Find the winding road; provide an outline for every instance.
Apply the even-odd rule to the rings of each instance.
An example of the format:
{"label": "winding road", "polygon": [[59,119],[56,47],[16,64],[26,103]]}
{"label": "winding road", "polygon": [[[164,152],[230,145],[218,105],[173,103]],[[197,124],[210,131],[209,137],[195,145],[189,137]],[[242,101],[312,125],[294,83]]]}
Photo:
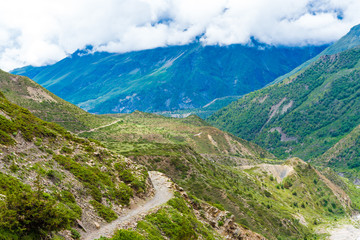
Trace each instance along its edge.
{"label": "winding road", "polygon": [[102,236],[108,237],[112,236],[115,230],[119,229],[119,226],[124,222],[130,221],[134,219],[138,216],[144,214],[157,207],[165,203],[173,197],[172,182],[163,174],[159,172],[153,171],[149,171],[149,176],[153,184],[155,191],[155,195],[151,198],[146,201],[143,205],[139,205],[125,211],[119,218],[108,224],[102,226],[97,230],[90,232],[84,234],[81,239],[84,240],[91,240],[100,238]]}

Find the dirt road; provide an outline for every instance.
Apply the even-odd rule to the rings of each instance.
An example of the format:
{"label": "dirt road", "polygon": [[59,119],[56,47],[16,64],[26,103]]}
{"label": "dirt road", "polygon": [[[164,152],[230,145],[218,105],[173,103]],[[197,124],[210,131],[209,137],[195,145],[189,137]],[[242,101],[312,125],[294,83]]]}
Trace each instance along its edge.
{"label": "dirt road", "polygon": [[117,120],[108,124],[104,125],[91,129],[78,132],[77,134],[80,134],[86,132],[92,132],[97,130],[103,128],[113,125],[119,122],[120,121],[122,120],[120,119]]}
{"label": "dirt road", "polygon": [[95,231],[84,234],[81,239],[86,240],[91,240],[100,238],[102,236],[109,237],[113,234],[115,230],[117,230],[122,223],[126,221],[130,221],[138,216],[147,212],[165,203],[173,197],[173,192],[171,186],[172,184],[166,176],[160,172],[150,171],[149,176],[154,186],[155,191],[155,195],[151,198],[146,201],[143,205],[133,207],[133,208],[129,209],[122,214],[119,218]]}

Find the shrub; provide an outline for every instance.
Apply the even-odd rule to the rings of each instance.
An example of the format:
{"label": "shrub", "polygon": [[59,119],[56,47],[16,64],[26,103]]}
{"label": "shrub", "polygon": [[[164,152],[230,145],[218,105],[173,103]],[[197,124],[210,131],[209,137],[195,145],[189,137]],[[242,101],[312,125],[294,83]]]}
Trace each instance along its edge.
{"label": "shrub", "polygon": [[132,173],[129,169],[124,169],[126,170],[121,171],[119,174],[120,179],[126,183],[129,183],[135,180],[135,178]]}
{"label": "shrub", "polygon": [[61,153],[71,154],[73,151],[73,150],[65,146],[64,145],[61,149]]}
{"label": "shrub", "polygon": [[116,201],[122,204],[127,205],[130,203],[130,199],[133,195],[133,190],[128,186],[124,183],[120,183],[118,186],[118,188],[113,189],[113,191],[111,193],[112,198]]}
{"label": "shrub", "polygon": [[79,232],[76,230],[72,228],[70,229],[71,233],[71,237],[74,239],[80,239],[81,236]]}
{"label": "shrub", "polygon": [[21,236],[35,235],[40,236],[45,236],[54,231],[58,231],[69,227],[75,219],[75,216],[66,208],[62,205],[57,203],[52,199],[48,199],[44,198],[42,192],[20,191],[16,191],[11,194],[8,194],[5,201],[0,208],[0,228],[8,229],[8,230]]}
{"label": "shrub", "polygon": [[264,191],[264,195],[269,198],[270,196],[271,198],[271,193],[269,191],[265,190]]}
{"label": "shrub", "polygon": [[112,240],[145,240],[145,237],[144,237],[138,233],[132,230],[120,229],[115,234],[111,239]]}
{"label": "shrub", "polygon": [[283,186],[285,187],[283,188],[290,189],[288,188],[292,187],[292,183],[290,179],[289,178],[285,178],[284,181]]}
{"label": "shrub", "polygon": [[114,220],[118,218],[118,217],[114,211],[109,207],[107,207],[100,203],[96,201],[92,200],[90,202],[95,209],[99,216],[103,218],[104,220],[108,222],[112,222]]}

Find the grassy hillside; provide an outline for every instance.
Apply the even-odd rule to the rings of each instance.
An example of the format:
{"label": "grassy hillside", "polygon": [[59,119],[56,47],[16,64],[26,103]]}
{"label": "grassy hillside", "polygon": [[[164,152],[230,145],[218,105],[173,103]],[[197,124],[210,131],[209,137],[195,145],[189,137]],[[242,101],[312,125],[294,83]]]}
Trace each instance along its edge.
{"label": "grassy hillside", "polygon": [[281,158],[295,156],[308,160],[319,157],[360,124],[360,80],[360,62],[360,48],[355,48],[338,54],[324,56],[304,70],[279,83],[249,94],[219,111],[208,119],[210,123],[239,137],[253,141]]}
{"label": "grassy hillside", "polygon": [[338,198],[331,187],[314,168],[300,160],[291,160],[283,165],[275,165],[274,169],[292,169],[285,179],[277,179],[273,173],[266,170],[262,165],[263,161],[275,164],[282,161],[276,160],[270,160],[271,155],[256,145],[230,135],[210,126],[196,116],[192,116],[182,119],[173,119],[148,113],[136,112],[132,114],[117,115],[120,121],[113,125],[90,132],[85,132],[80,135],[101,140],[107,147],[128,157],[152,170],[164,172],[178,184],[195,197],[219,207],[228,210],[235,215],[236,221],[245,227],[262,234],[270,239],[298,239],[315,237],[312,229],[319,224],[331,222],[337,219],[345,217],[350,208],[349,198],[341,189],[335,188],[343,194]]}
{"label": "grassy hillside", "polygon": [[0,93],[0,210],[0,239],[43,239],[61,230],[69,229],[76,226],[76,219],[80,220],[87,229],[95,228],[93,222],[110,222],[117,218],[122,206],[128,205],[131,198],[136,195],[140,197],[146,195],[148,186],[146,169],[134,163],[122,156],[111,153],[97,142],[76,137],[56,124],[45,122],[34,116],[26,109],[11,103]]}
{"label": "grassy hillside", "polygon": [[360,126],[358,126],[338,142],[333,146],[325,152],[325,153],[315,160],[315,162],[321,165],[330,167],[338,169],[338,171],[342,172],[345,176],[353,178],[355,177],[359,178],[360,176]]}
{"label": "grassy hillside", "polygon": [[[337,198],[328,185],[323,181],[312,167],[304,163],[298,164],[288,163],[293,166],[294,172],[281,181],[277,181],[273,175],[257,165],[244,169],[231,167],[212,162],[198,154],[189,147],[177,146],[168,147],[166,153],[154,152],[150,156],[149,151],[139,152],[133,156],[127,156],[135,161],[145,165],[150,169],[164,172],[187,191],[193,195],[214,205],[227,210],[235,215],[235,220],[243,226],[261,234],[270,239],[302,239],[306,237],[310,239],[314,237],[313,228],[319,224],[333,222],[346,216],[347,209],[349,209],[342,199]],[[350,199],[344,194],[345,199]]]}
{"label": "grassy hillside", "polygon": [[36,116],[46,121],[55,122],[69,130],[75,132],[85,130],[111,122],[112,118],[90,114],[71,104],[58,97],[36,83],[28,78],[10,74],[0,70],[0,88],[4,95],[11,101],[21,106],[30,110]]}
{"label": "grassy hillside", "polygon": [[243,163],[258,162],[265,158],[273,158],[273,155],[264,150],[255,144],[236,137],[211,126],[197,116],[193,115],[182,119],[170,118],[148,113],[145,113],[137,111],[131,114],[117,115],[112,116],[118,119],[116,124],[90,132],[81,133],[80,136],[88,137],[103,141],[106,146],[115,150],[124,155],[133,155],[144,151],[155,152],[167,152],[172,146],[181,145],[191,146],[197,153],[205,155],[215,161],[219,161],[223,164],[236,165],[240,165]]}
{"label": "grassy hillside", "polygon": [[121,54],[113,53],[97,52],[89,54],[87,50],[79,51],[53,65],[41,67],[34,67],[30,66],[12,71],[13,73],[27,76],[34,80],[60,97],[92,113],[127,113],[137,110],[151,112],[183,110],[202,107],[217,98],[242,95],[254,90],[261,88],[279,76],[289,71],[301,63],[318,54],[325,47],[309,47],[297,48],[262,46],[256,43],[252,46],[234,45],[224,47],[218,46],[202,46],[199,42],[189,45],[152,49]]}

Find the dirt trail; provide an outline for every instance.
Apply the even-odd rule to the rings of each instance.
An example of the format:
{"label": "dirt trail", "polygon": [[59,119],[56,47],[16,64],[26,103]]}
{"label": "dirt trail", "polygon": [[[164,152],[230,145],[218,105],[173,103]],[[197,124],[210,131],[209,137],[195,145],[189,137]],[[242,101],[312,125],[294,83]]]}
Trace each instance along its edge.
{"label": "dirt trail", "polygon": [[78,132],[77,134],[80,134],[86,132],[92,132],[97,130],[103,128],[113,125],[119,122],[120,121],[122,120],[120,119],[117,120],[108,124],[104,125],[91,129]]}
{"label": "dirt trail", "polygon": [[334,228],[327,229],[324,231],[330,234],[329,240],[360,240],[360,230],[359,226],[360,222],[360,215],[357,215],[352,217],[350,223],[338,226]]}
{"label": "dirt trail", "polygon": [[146,201],[145,204],[134,207],[125,211],[119,218],[112,222],[108,224],[103,226],[99,229],[92,232],[86,233],[82,236],[81,240],[91,240],[100,238],[102,236],[108,237],[112,236],[115,230],[117,230],[122,223],[133,220],[140,215],[148,212],[154,208],[159,206],[165,203],[173,197],[172,183],[163,173],[153,171],[149,171],[149,176],[153,184],[155,191],[155,195],[151,198]]}

